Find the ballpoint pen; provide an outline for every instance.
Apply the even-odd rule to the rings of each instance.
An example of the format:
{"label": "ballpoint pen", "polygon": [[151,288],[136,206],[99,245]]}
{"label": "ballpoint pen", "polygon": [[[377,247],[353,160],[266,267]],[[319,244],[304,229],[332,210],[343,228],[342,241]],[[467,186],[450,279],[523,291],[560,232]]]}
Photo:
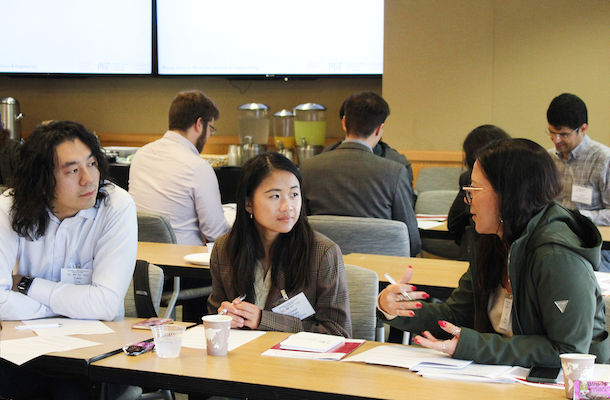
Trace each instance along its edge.
{"label": "ballpoint pen", "polygon": [[[228,311],[225,307],[219,314],[219,315],[223,315],[227,313]],[[242,301],[246,298],[246,294],[239,296],[238,300]]]}
{"label": "ballpoint pen", "polygon": [[29,330],[27,329],[33,330],[37,329],[54,328],[58,328],[62,326],[62,324],[56,323],[52,323],[50,324],[30,325],[21,325],[15,326],[15,329],[20,330]]}
{"label": "ballpoint pen", "polygon": [[[397,283],[392,277],[389,273],[385,273],[384,275],[390,284],[397,285]],[[401,294],[404,297],[408,300],[411,301],[413,300],[410,296],[407,291],[402,291]]]}

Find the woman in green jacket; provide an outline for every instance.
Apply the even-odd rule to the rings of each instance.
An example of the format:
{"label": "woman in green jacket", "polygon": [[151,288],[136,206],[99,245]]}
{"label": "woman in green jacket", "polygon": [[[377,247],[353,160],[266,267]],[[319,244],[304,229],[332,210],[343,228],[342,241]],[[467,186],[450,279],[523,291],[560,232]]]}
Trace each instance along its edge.
{"label": "woman in green jacket", "polygon": [[471,186],[466,188],[466,202],[470,204],[476,231],[482,235],[475,248],[469,248],[470,268],[445,304],[424,303],[418,300],[428,297],[426,293],[415,291],[408,283],[412,273],[410,267],[397,285],[389,285],[379,296],[379,316],[397,328],[421,334],[413,338],[416,343],[442,351],[456,358],[473,360],[478,363],[516,365],[527,367],[534,365],[560,365],[559,355],[565,353],[596,353],[598,363],[608,363],[610,356],[610,343],[605,327],[605,305],[594,272],[600,265],[601,237],[596,227],[588,218],[560,206],[553,201],[560,191],[561,180],[552,159],[540,145],[525,139],[509,139],[492,144],[481,153],[473,169]]}

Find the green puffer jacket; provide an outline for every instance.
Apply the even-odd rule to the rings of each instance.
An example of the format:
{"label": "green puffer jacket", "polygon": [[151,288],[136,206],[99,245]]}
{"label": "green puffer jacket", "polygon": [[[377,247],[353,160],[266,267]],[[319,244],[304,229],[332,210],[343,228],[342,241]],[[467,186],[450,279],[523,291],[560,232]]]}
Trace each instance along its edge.
{"label": "green puffer jacket", "polygon": [[[597,354],[597,363],[608,363],[610,359],[610,342],[605,327],[605,305],[594,272],[600,265],[601,237],[596,227],[588,218],[553,203],[530,220],[523,234],[510,248],[508,267],[513,294],[512,317],[513,338],[505,338],[490,329],[487,334],[473,330],[475,308],[473,279],[476,275],[476,263],[471,260],[470,268],[464,275],[446,303],[440,304],[424,303],[422,309],[415,311],[416,317],[399,317],[387,322],[392,326],[418,334],[427,329],[435,336],[446,338],[447,334],[438,327],[438,320],[446,320],[463,327],[454,358],[473,360],[478,363],[488,364],[519,365],[527,368],[533,365],[560,365],[559,355],[563,353],[586,353]],[[385,320],[382,314],[378,313],[380,319]]]}

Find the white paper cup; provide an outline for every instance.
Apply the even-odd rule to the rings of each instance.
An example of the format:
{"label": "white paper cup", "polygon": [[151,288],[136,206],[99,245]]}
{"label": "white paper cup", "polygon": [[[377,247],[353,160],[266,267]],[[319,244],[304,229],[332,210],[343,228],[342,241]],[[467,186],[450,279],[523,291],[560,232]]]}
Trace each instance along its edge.
{"label": "white paper cup", "polygon": [[592,380],[593,378],[594,365],[596,357],[595,355],[589,354],[572,353],[570,354],[560,354],[564,379],[566,397],[569,399],[573,399],[574,387],[574,381],[581,380]]}
{"label": "white paper cup", "polygon": [[214,243],[215,242],[208,242],[207,244],[206,242],[207,249],[209,254],[211,254],[213,249]]}
{"label": "white paper cup", "polygon": [[213,356],[223,356],[227,354],[228,350],[228,343],[232,318],[226,315],[207,315],[202,318],[204,326],[206,341],[207,354]]}
{"label": "white paper cup", "polygon": [[158,326],[152,326],[151,329],[153,334],[156,352],[158,357],[165,358],[173,358],[178,357],[180,353],[183,333],[184,333],[186,328],[184,326],[176,325],[160,325]]}

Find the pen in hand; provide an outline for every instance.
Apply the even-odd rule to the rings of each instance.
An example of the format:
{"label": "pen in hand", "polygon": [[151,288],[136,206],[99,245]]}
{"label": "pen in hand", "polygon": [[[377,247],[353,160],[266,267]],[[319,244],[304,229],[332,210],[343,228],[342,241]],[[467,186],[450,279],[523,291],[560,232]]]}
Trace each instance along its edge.
{"label": "pen in hand", "polygon": [[[385,273],[384,275],[390,284],[397,285],[397,283],[392,277],[389,273]],[[410,301],[412,301],[413,300],[407,291],[402,291],[401,294],[404,298]]]}
{"label": "pen in hand", "polygon": [[[225,307],[219,314],[219,315],[223,315],[227,313],[228,311]],[[238,300],[242,301],[246,298],[246,294],[239,296]]]}

